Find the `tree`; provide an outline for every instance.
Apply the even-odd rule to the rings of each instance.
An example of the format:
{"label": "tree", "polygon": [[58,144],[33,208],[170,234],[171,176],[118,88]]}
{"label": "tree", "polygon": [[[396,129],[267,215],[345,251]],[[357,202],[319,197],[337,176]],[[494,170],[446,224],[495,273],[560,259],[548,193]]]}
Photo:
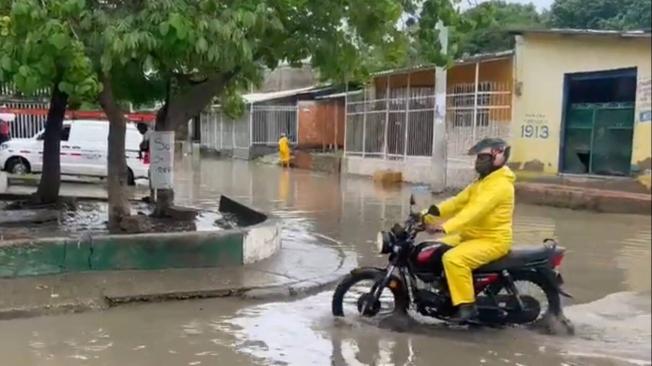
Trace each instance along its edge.
{"label": "tree", "polygon": [[[405,36],[396,25],[406,11],[416,12],[421,8],[421,14],[429,26],[420,29],[421,40],[430,42],[434,50],[427,56],[432,59],[438,54],[434,21],[437,15],[446,18],[455,14],[449,0],[410,1],[406,0],[383,0],[379,1],[339,0],[308,1],[298,0],[244,0],[228,2],[219,2],[208,0],[165,0],[138,2],[116,2],[111,16],[116,21],[109,23],[104,31],[105,36],[111,43],[106,48],[112,52],[102,55],[103,70],[110,70],[117,61],[122,66],[132,63],[140,66],[141,80],[147,77],[162,80],[165,86],[163,107],[157,112],[156,131],[173,131],[199,113],[218,95],[226,105],[243,107],[238,91],[261,81],[264,67],[275,68],[281,60],[295,63],[309,59],[322,77],[337,80],[354,80],[367,76],[379,57],[364,57],[376,55],[395,60],[405,56]],[[165,216],[170,212],[174,198],[174,190],[158,190],[156,215]]]}
{"label": "tree", "polygon": [[52,203],[58,200],[60,184],[60,142],[63,119],[69,101],[93,100],[100,89],[91,61],[84,52],[84,46],[73,29],[72,24],[82,21],[79,14],[84,5],[83,0],[54,0],[43,2],[32,0],[0,0],[0,48],[4,52],[0,56],[0,83],[13,82],[18,90],[28,95],[45,88],[51,90],[51,96],[44,137],[43,162],[43,171],[35,199],[39,203]]}
{"label": "tree", "polygon": [[650,0],[595,0],[591,1],[573,0],[555,0],[551,7],[549,15],[549,25],[553,27],[565,28],[631,30],[648,29],[652,28],[652,6]]}
{"label": "tree", "polygon": [[508,50],[514,48],[514,37],[509,34],[510,30],[522,28],[544,28],[543,19],[533,4],[522,4],[510,3],[500,0],[495,0],[482,3],[463,12],[462,17],[473,25],[473,28],[462,32],[455,32],[452,38],[460,45],[456,56],[473,55],[473,54]]}

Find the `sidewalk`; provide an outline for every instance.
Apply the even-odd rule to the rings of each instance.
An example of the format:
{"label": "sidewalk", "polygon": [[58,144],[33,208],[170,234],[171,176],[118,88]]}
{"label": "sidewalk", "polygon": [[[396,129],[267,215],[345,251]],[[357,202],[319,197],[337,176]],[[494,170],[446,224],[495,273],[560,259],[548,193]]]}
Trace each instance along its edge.
{"label": "sidewalk", "polygon": [[652,215],[652,197],[649,193],[629,192],[631,191],[604,189],[578,185],[530,182],[516,183],[516,191],[518,202],[565,208],[590,210],[598,212]]}
{"label": "sidewalk", "polygon": [[14,318],[104,309],[124,303],[164,301],[198,298],[237,296],[255,299],[273,299],[311,294],[328,287],[356,266],[355,256],[338,248],[313,244],[283,243],[280,251],[273,257],[251,265],[240,267],[194,269],[179,269],[155,271],[123,271],[72,273],[62,275],[29,277],[0,280],[1,295],[0,300],[0,320]]}
{"label": "sidewalk", "polygon": [[[98,179],[81,177],[67,176],[61,181],[60,194],[61,197],[104,201],[108,200],[108,193],[106,187],[106,182]],[[25,176],[12,176],[0,171],[0,198],[12,199],[29,197],[37,191],[39,181],[40,177],[35,175]],[[144,197],[149,195],[149,187],[137,181],[137,185],[133,187],[129,187],[130,200],[139,201]]]}

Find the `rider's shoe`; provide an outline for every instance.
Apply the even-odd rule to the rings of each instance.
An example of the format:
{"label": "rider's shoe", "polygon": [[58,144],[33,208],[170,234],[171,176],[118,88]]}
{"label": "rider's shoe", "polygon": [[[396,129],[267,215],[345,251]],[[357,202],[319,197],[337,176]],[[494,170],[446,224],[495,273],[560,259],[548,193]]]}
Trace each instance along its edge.
{"label": "rider's shoe", "polygon": [[461,323],[467,323],[475,319],[478,315],[478,311],[476,307],[475,303],[468,303],[464,304],[460,304],[457,312],[450,320],[454,322]]}

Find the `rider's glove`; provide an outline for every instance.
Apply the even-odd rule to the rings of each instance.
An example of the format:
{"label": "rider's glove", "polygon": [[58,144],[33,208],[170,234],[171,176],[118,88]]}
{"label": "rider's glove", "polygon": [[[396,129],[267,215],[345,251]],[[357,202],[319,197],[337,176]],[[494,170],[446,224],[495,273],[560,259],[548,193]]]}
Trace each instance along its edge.
{"label": "rider's glove", "polygon": [[439,208],[436,205],[432,205],[427,209],[422,210],[421,212],[421,216],[424,217],[428,215],[433,216],[439,217],[440,216],[440,212]]}
{"label": "rider's glove", "polygon": [[440,220],[436,219],[440,216],[440,211],[436,205],[432,205],[427,209],[422,210],[421,213],[421,219],[424,224],[431,225],[435,224]]}

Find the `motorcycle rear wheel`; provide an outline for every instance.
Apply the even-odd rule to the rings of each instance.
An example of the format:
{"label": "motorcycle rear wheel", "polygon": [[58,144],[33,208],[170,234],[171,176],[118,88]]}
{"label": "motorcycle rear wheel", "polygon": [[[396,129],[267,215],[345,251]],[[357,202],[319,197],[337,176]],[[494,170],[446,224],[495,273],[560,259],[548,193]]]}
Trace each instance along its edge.
{"label": "motorcycle rear wheel", "polygon": [[[533,322],[528,323],[532,325],[541,321],[546,317],[550,315],[557,316],[562,313],[560,296],[556,288],[540,275],[535,272],[517,272],[511,274],[512,279],[521,297],[529,297],[528,301],[537,301],[540,313]],[[507,289],[502,284],[493,285],[485,291],[491,291],[494,295],[504,295],[508,293]],[[540,293],[536,295],[537,289]],[[529,292],[534,291],[534,293]]]}
{"label": "motorcycle rear wheel", "polygon": [[[345,311],[345,305],[349,305],[346,310],[356,310],[357,315],[361,315],[370,317],[380,314],[388,314],[399,311],[406,312],[408,302],[406,294],[398,287],[391,288],[387,287],[383,290],[380,303],[372,304],[373,311],[364,315],[360,310],[360,299],[367,295],[373,285],[382,279],[385,274],[383,271],[376,269],[364,269],[355,271],[346,275],[339,283],[334,292],[332,300],[332,314],[339,317],[352,316],[354,311]],[[366,290],[358,291],[354,288],[366,282],[370,284]],[[353,299],[346,299],[347,294],[353,295]],[[392,279],[391,281],[398,281],[397,277]],[[386,309],[391,302],[390,310]]]}

